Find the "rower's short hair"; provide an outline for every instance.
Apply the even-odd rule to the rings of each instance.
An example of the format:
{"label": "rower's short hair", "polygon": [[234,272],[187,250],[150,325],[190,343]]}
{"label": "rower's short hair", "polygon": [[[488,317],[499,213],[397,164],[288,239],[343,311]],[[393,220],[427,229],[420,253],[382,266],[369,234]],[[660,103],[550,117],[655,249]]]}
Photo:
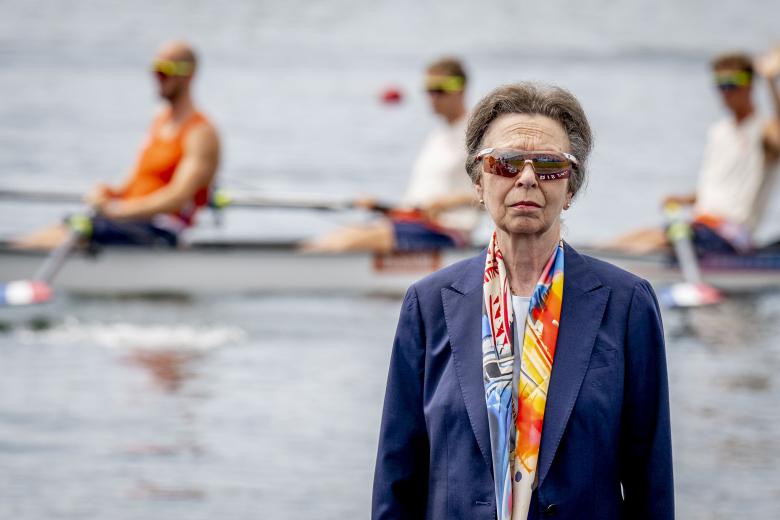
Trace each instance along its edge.
{"label": "rower's short hair", "polygon": [[711,64],[713,71],[724,70],[736,70],[748,72],[752,75],[754,71],[753,61],[749,55],[743,52],[732,52],[719,55],[712,60]]}
{"label": "rower's short hair", "polygon": [[444,57],[435,61],[428,66],[426,70],[427,74],[457,77],[463,78],[463,84],[467,84],[467,74],[463,65],[459,59],[452,57]]}

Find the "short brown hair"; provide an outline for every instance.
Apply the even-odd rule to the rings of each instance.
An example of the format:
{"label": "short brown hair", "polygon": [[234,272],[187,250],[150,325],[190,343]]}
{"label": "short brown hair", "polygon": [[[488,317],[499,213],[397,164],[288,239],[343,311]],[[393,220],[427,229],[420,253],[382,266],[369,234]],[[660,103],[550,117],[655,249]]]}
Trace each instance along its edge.
{"label": "short brown hair", "polygon": [[711,63],[712,68],[714,71],[723,70],[736,70],[748,72],[752,75],[754,72],[753,61],[748,54],[741,52],[733,52],[720,55],[714,58]]}
{"label": "short brown hair", "polygon": [[461,61],[452,57],[444,57],[432,63],[427,67],[426,71],[428,74],[437,75],[459,77],[463,78],[464,86],[467,81],[467,75]]}
{"label": "short brown hair", "polygon": [[559,87],[530,82],[523,82],[499,87],[490,93],[477,104],[470,118],[466,132],[466,146],[468,154],[466,161],[466,170],[472,181],[476,182],[482,173],[474,159],[482,147],[483,138],[492,122],[503,114],[529,114],[546,116],[560,124],[564,129],[569,139],[572,153],[578,160],[580,167],[573,169],[569,181],[569,190],[575,195],[584,184],[586,179],[586,162],[592,147],[592,133],[584,111],[579,102],[569,91]]}

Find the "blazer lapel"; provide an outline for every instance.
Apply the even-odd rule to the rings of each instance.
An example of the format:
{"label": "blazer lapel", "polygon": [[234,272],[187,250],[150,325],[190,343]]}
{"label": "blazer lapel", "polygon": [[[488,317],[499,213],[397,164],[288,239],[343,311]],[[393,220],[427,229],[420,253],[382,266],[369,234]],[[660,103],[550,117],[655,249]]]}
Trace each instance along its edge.
{"label": "blazer lapel", "polygon": [[488,420],[485,399],[482,369],[481,330],[482,298],[482,282],[485,259],[484,253],[467,265],[463,277],[448,287],[441,289],[443,306],[452,354],[453,362],[465,404],[469,420],[485,462],[492,473],[492,461]]}
{"label": "blazer lapel", "polygon": [[564,289],[560,325],[554,358],[545,411],[539,458],[539,484],[543,481],[549,470],[562,437],[588,367],[591,354],[610,292],[609,288],[603,286],[582,257],[566,243],[564,262]]}

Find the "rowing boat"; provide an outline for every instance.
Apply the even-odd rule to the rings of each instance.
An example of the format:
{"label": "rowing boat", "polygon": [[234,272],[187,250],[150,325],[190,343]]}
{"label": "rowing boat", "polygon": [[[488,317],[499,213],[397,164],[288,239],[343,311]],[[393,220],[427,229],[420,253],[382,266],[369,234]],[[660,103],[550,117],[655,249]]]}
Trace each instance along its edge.
{"label": "rowing boat", "polygon": [[[311,254],[298,252],[294,243],[232,242],[210,240],[191,243],[179,249],[154,249],[127,247],[107,247],[96,253],[78,252],[67,261],[52,285],[58,290],[85,295],[246,294],[288,292],[329,294],[354,293],[399,295],[416,280],[442,267],[478,253],[480,248],[381,255],[362,253],[336,254]],[[742,292],[780,288],[780,251],[773,250],[746,256],[711,256],[701,260],[702,273],[705,281],[726,292]],[[683,280],[680,271],[665,254],[632,255],[581,247],[579,251],[605,260],[647,279],[658,288]],[[0,243],[0,281],[29,278],[46,257],[45,252],[13,249]]]}
{"label": "rowing boat", "polygon": [[[386,294],[398,294],[416,280],[428,273],[476,253],[477,249],[471,249],[374,256],[366,253],[332,254],[311,254],[298,252],[293,243],[201,242],[177,249],[158,249],[131,247],[107,247],[94,254],[82,251],[72,255],[64,265],[52,284],[56,289],[80,294],[99,295],[131,295],[240,293],[293,292],[326,293],[352,292]],[[28,279],[45,259],[46,253],[0,247],[0,280]]]}

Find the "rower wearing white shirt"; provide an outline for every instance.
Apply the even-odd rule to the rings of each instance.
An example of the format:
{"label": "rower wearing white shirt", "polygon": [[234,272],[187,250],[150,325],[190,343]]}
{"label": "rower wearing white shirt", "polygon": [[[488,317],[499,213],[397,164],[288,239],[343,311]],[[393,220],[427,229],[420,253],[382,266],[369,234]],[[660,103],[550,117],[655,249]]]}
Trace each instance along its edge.
{"label": "rower wearing white shirt", "polygon": [[[663,204],[693,205],[692,242],[698,253],[736,253],[748,251],[753,247],[752,236],[763,215],[771,183],[774,179],[780,158],[780,89],[776,83],[780,73],[780,47],[773,52],[754,62],[749,56],[740,53],[728,54],[717,57],[712,64],[715,82],[725,106],[729,112],[728,116],[711,125],[695,194],[667,196]],[[636,231],[624,236],[605,247],[641,253],[665,247],[667,239],[663,230],[658,227]],[[756,112],[752,97],[752,84],[756,71],[766,79],[774,107],[774,112],[767,117]]]}
{"label": "rower wearing white shirt", "polygon": [[[304,250],[329,252],[358,251],[390,252],[394,250],[407,251],[439,249],[463,246],[469,243],[471,233],[479,222],[479,212],[474,190],[465,170],[465,136],[466,112],[464,96],[467,78],[463,67],[457,59],[444,58],[428,66],[425,84],[433,112],[443,119],[442,126],[434,130],[426,140],[414,164],[406,192],[399,207],[388,211],[385,217],[368,225],[348,227],[304,244]],[[355,205],[367,209],[378,209],[378,204],[372,197],[355,201]]]}

